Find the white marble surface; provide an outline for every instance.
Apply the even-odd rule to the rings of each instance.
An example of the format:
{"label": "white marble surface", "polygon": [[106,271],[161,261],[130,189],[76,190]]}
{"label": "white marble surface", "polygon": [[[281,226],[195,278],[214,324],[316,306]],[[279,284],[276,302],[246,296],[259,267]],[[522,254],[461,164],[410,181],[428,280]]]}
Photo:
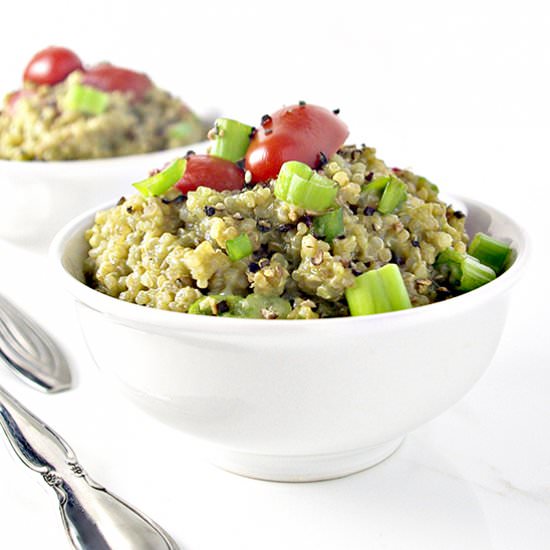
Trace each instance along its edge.
{"label": "white marble surface", "polygon": [[[69,298],[59,292],[49,275],[44,254],[0,242],[0,290],[49,329],[61,342],[77,378],[75,390],[55,396],[38,394],[0,367],[0,383],[56,429],[72,444],[83,464],[95,478],[134,503],[166,527],[186,550],[316,549],[429,550],[547,550],[550,544],[550,352],[547,344],[550,315],[548,280],[541,275],[550,269],[544,215],[550,194],[538,167],[544,166],[546,149],[543,132],[513,130],[501,132],[478,129],[474,132],[451,130],[437,134],[420,128],[402,132],[398,138],[374,128],[384,156],[396,164],[418,166],[445,188],[490,201],[523,221],[533,237],[533,257],[528,274],[516,290],[503,340],[491,368],[466,398],[435,420],[412,433],[393,457],[371,470],[340,480],[302,485],[267,483],[238,477],[202,463],[193,446],[178,433],[151,420],[102,385],[102,381],[83,344]],[[9,549],[66,548],[53,492],[0,446],[0,547]],[[470,140],[469,168],[464,172],[456,158],[466,140]]]}

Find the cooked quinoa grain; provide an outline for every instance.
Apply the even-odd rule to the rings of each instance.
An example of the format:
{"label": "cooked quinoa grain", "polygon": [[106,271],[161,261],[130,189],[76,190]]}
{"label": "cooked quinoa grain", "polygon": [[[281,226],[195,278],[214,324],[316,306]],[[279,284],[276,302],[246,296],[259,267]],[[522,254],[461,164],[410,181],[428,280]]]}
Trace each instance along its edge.
{"label": "cooked quinoa grain", "polygon": [[[437,188],[426,179],[406,170],[389,169],[376,155],[373,148],[346,146],[329,159],[321,170],[339,185],[337,202],[343,209],[344,233],[328,243],[316,234],[312,222],[316,214],[280,200],[273,195],[273,182],[238,191],[218,191],[205,187],[189,193],[185,201],[174,200],[179,192],[172,190],[162,198],[134,195],[112,208],[97,214],[94,225],[85,233],[90,248],[85,268],[94,287],[105,294],[150,307],[185,312],[199,308],[200,312],[214,315],[227,312],[229,307],[224,295],[244,297],[245,316],[278,318],[282,302],[290,304],[284,316],[290,319],[307,319],[350,315],[344,293],[354,282],[356,276],[391,262],[399,266],[413,306],[420,306],[451,296],[434,264],[438,254],[449,247],[464,253],[468,239],[464,227],[465,217],[438,199]],[[392,174],[406,184],[406,200],[391,213],[383,214],[377,211],[380,195],[364,188],[372,179]],[[227,241],[246,234],[253,247],[253,255],[233,262],[227,255]],[[259,302],[266,307],[254,310]]]}

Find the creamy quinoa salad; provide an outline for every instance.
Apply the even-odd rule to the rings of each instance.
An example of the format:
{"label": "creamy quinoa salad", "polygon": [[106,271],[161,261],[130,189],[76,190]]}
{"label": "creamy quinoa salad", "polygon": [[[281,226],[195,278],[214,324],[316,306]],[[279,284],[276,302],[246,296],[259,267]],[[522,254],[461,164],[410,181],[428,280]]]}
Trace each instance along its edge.
{"label": "creamy quinoa salad", "polygon": [[204,137],[203,123],[181,100],[154,85],[147,75],[105,63],[85,68],[75,53],[64,48],[50,47],[36,54],[25,69],[23,88],[5,96],[0,113],[0,159],[30,161],[47,161],[103,158],[137,154],[183,146],[198,141]]}
{"label": "creamy quinoa salad", "polygon": [[133,186],[140,192],[122,199],[112,208],[97,213],[94,224],[85,234],[90,247],[85,266],[88,284],[103,293],[135,304],[179,312],[218,316],[275,319],[308,319],[381,313],[426,305],[468,292],[494,279],[507,268],[512,252],[506,244],[479,233],[472,240],[465,230],[465,214],[440,200],[436,185],[410,171],[388,167],[370,146],[343,145],[349,131],[336,112],[302,102],[263,117],[258,129],[229,119],[219,119],[210,135],[212,144],[209,155],[187,154]]}

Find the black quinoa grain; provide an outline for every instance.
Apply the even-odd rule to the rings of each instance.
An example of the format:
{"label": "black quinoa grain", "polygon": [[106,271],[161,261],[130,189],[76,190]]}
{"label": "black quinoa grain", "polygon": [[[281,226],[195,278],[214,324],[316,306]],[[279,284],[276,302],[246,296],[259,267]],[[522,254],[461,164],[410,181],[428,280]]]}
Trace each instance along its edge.
{"label": "black quinoa grain", "polygon": [[130,214],[131,214],[135,211],[134,210],[132,206],[130,206],[126,208],[126,211]]}
{"label": "black quinoa grain", "polygon": [[337,108],[332,111],[335,115],[339,115],[340,114],[340,110],[341,109]]}
{"label": "black quinoa grain", "polygon": [[317,158],[316,162],[315,167],[318,170],[322,169],[328,162],[328,158],[324,152],[320,151]]}
{"label": "black quinoa grain", "polygon": [[216,210],[213,206],[208,205],[204,207],[204,211],[207,217],[208,216],[212,216],[215,214]]}
{"label": "black quinoa grain", "polygon": [[277,227],[279,232],[284,233],[288,232],[293,226],[290,224],[282,224]]}
{"label": "black quinoa grain", "polygon": [[350,204],[349,207],[350,210],[354,215],[357,214],[358,210],[358,207],[359,206]]}
{"label": "black quinoa grain", "polygon": [[414,247],[415,247],[419,248],[420,246],[420,242],[418,240],[414,239],[411,241],[411,245]]}
{"label": "black quinoa grain", "polygon": [[465,215],[462,211],[458,210],[454,212],[454,214],[455,218],[460,219],[461,219],[465,217]]}
{"label": "black quinoa grain", "polygon": [[304,105],[305,107],[306,103],[304,100],[300,100],[299,102],[299,106],[303,107]]}
{"label": "black quinoa grain", "polygon": [[116,205],[119,206],[123,204],[126,200],[126,199],[123,195],[118,201]]}
{"label": "black quinoa grain", "polygon": [[257,225],[256,223],[257,228],[259,231],[264,233],[270,231],[272,227],[270,222],[266,220],[258,220]]}
{"label": "black quinoa grain", "polygon": [[367,216],[372,216],[376,211],[376,209],[374,207],[368,206],[363,210],[364,215]]}
{"label": "black quinoa grain", "polygon": [[256,127],[252,127],[250,132],[249,137],[251,139],[256,135],[257,131]]}
{"label": "black quinoa grain", "polygon": [[301,222],[305,223],[308,228],[311,228],[313,221],[311,216],[306,214],[307,215],[305,215],[299,219],[299,222]]}
{"label": "black quinoa grain", "polygon": [[165,204],[176,204],[185,202],[187,199],[187,195],[183,194],[179,195],[173,199],[171,199],[161,198],[161,201]]}
{"label": "black quinoa grain", "polygon": [[258,263],[254,262],[250,262],[248,266],[248,270],[252,273],[255,273],[260,270]]}
{"label": "black quinoa grain", "polygon": [[261,126],[263,127],[267,124],[271,123],[272,121],[272,117],[269,115],[268,114],[264,114],[261,119]]}
{"label": "black quinoa grain", "polygon": [[188,150],[185,155],[186,160],[187,159],[196,154],[195,151],[191,150]]}
{"label": "black quinoa grain", "polygon": [[365,181],[369,182],[372,181],[374,174],[371,170],[365,177]]}
{"label": "black quinoa grain", "polygon": [[217,304],[217,312],[218,314],[222,314],[227,312],[231,309],[230,308],[228,304],[227,301],[223,300]]}

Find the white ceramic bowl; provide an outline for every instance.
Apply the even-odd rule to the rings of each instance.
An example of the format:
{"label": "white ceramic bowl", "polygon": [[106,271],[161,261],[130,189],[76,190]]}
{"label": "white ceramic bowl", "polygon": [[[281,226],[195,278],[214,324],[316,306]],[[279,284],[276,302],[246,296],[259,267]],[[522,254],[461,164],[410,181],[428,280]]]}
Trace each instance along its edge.
{"label": "white ceramic bowl", "polygon": [[82,232],[93,223],[91,211],[70,222],[56,237],[50,251],[58,279],[75,298],[84,335],[97,365],[128,397],[153,416],[207,443],[212,462],[228,470],[256,478],[286,481],[319,480],[342,476],[372,466],[387,457],[398,447],[405,434],[438,415],[462,397],[482,375],[494,355],[504,325],[510,291],[524,268],[527,252],[526,236],[517,224],[494,208],[462,198],[468,210],[468,231],[483,231],[510,242],[518,254],[513,266],[498,279],[481,288],[451,300],[411,310],[363,317],[299,321],[271,321],[207,317],[150,309],[106,296],[82,284],[82,265],[87,249]]}
{"label": "white ceramic bowl", "polygon": [[42,161],[16,161],[0,160],[0,192],[3,198],[0,202],[0,238],[39,248],[47,244],[61,227],[81,211],[131,192],[130,183],[146,178],[149,170],[163,166],[165,162],[182,155],[188,150],[203,151],[207,144],[199,143],[180,148],[144,154],[104,159],[40,162]]}

